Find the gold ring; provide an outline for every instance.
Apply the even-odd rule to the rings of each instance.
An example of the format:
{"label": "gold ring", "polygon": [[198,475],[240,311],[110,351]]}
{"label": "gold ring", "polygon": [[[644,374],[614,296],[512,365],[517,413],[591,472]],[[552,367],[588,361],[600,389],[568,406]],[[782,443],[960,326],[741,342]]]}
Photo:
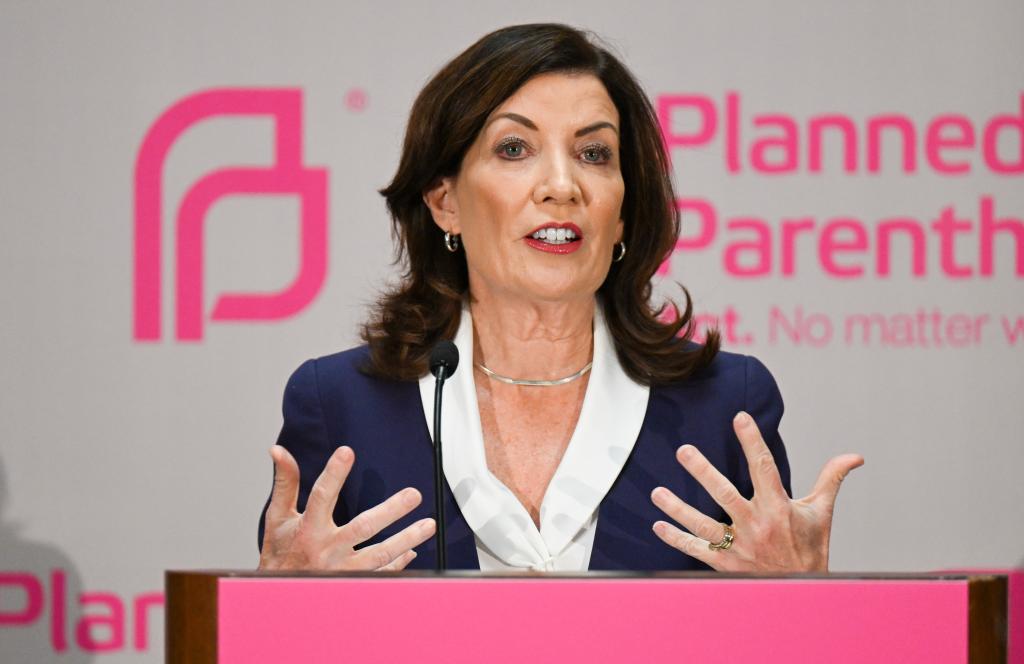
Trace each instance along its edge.
{"label": "gold ring", "polygon": [[723,524],[724,530],[724,535],[721,541],[716,543],[709,542],[708,546],[710,550],[726,550],[731,547],[735,538],[735,533],[733,528],[729,525]]}

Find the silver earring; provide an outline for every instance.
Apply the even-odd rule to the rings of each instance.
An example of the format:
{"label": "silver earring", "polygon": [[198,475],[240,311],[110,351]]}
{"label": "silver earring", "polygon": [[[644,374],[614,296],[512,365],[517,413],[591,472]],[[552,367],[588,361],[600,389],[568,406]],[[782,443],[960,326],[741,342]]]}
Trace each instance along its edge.
{"label": "silver earring", "polygon": [[458,251],[460,244],[460,236],[457,234],[454,235],[449,232],[445,232],[444,237],[444,242],[448,251],[454,253]]}
{"label": "silver earring", "polygon": [[613,262],[621,262],[626,254],[626,245],[624,241],[622,241],[615,246],[620,250],[616,253],[613,249]]}

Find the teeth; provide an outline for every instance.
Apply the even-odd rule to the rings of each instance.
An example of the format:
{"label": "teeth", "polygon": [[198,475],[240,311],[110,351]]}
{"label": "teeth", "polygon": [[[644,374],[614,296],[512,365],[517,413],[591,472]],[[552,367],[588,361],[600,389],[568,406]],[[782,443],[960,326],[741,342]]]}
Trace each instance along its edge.
{"label": "teeth", "polygon": [[539,230],[532,234],[531,238],[551,244],[564,244],[576,240],[577,236],[572,230],[563,228],[548,228]]}

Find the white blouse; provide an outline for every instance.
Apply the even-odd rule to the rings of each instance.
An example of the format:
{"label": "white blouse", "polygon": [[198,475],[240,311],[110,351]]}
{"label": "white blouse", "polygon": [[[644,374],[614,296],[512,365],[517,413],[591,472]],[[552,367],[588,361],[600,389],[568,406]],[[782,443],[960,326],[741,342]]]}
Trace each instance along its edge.
{"label": "white blouse", "polygon": [[[636,441],[645,416],[650,390],[629,378],[618,361],[613,342],[599,306],[595,309],[593,366],[577,424],[564,455],[548,487],[541,504],[539,530],[517,497],[488,470],[472,366],[473,350],[473,325],[468,307],[463,309],[460,327],[454,341],[459,351],[460,368],[445,386],[442,406],[444,474],[462,513],[474,533],[481,571],[533,570],[538,571],[587,571],[596,530],[598,507],[624,465]],[[433,403],[435,378],[429,374],[420,380],[421,402],[433,438]]]}

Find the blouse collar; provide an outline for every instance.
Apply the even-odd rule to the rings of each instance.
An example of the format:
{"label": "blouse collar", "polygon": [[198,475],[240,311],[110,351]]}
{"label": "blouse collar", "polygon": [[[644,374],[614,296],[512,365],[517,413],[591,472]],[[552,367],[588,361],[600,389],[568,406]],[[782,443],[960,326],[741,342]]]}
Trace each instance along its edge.
{"label": "blouse collar", "polygon": [[[647,408],[650,388],[634,382],[621,367],[600,307],[595,307],[593,367],[577,423],[567,448],[542,500],[539,530],[515,495],[488,470],[473,372],[473,327],[469,307],[464,308],[455,341],[463,367],[447,382],[442,405],[444,474],[462,513],[480,542],[497,558],[508,566],[536,570],[557,570],[559,559],[577,534],[586,527],[629,457],[640,431]],[[434,378],[430,373],[420,380],[421,402],[433,438],[433,416]]]}

